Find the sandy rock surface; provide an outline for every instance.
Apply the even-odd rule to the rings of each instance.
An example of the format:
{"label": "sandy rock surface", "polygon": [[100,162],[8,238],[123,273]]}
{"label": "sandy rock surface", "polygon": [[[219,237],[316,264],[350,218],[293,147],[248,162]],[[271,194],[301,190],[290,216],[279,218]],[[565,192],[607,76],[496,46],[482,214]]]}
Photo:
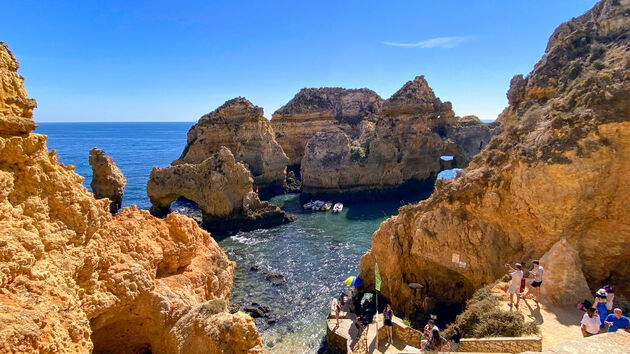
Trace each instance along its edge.
{"label": "sandy rock surface", "polygon": [[492,140],[457,179],[437,183],[433,197],[418,204],[401,207],[399,214],[385,221],[372,237],[372,249],[361,259],[360,275],[368,288],[373,287],[373,264],[376,256],[383,281],[382,294],[391,300],[394,308],[410,316],[420,311],[408,284],[412,282],[423,284],[430,295],[445,303],[462,303],[476,289],[502,276],[505,263],[519,261],[526,264],[543,256],[563,237],[578,254],[586,280],[591,290],[599,288],[604,282],[614,284],[618,292],[628,295],[630,274],[630,220],[626,215],[630,205],[630,185],[627,173],[630,167],[630,56],[628,49],[630,42],[630,1],[605,0],[597,4],[591,11],[560,26],[551,37],[544,56],[527,77],[517,76],[512,80],[508,97],[510,106],[500,115],[503,132]]}
{"label": "sandy rock surface", "polygon": [[0,352],[37,352],[41,353],[74,352],[86,353],[110,350],[121,353],[149,350],[158,353],[238,352],[258,351],[263,345],[252,318],[242,313],[228,314],[227,309],[235,264],[229,260],[213,239],[191,219],[180,215],[171,215],[161,220],[133,207],[123,209],[115,216],[110,215],[107,200],[98,200],[82,186],[82,178],[74,172],[74,167],[57,163],[57,156],[46,148],[46,136],[32,133],[32,110],[36,103],[27,97],[22,85],[22,78],[16,74],[17,63],[4,42],[0,45],[0,226]]}

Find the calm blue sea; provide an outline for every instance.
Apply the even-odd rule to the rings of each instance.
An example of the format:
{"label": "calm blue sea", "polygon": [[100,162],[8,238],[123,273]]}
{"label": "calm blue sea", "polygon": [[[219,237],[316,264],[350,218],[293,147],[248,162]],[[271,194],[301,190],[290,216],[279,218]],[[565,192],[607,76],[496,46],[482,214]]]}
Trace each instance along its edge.
{"label": "calm blue sea", "polygon": [[[258,323],[267,351],[273,353],[311,353],[317,351],[325,334],[325,321],[332,297],[347,289],[343,282],[348,276],[357,274],[360,257],[370,248],[371,235],[386,218],[396,213],[402,204],[427,198],[430,191],[409,196],[407,200],[346,204],[343,213],[303,212],[297,194],[274,197],[271,201],[299,218],[294,222],[271,229],[240,233],[217,241],[231,259],[237,262],[231,301],[243,307],[255,302],[269,307],[277,322],[271,325]],[[151,207],[146,193],[146,184],[151,168],[167,166],[179,156],[185,144],[187,131],[193,123],[185,123],[41,123],[35,132],[48,135],[48,148],[57,150],[61,163],[76,165],[76,172],[85,177],[84,185],[89,188],[91,169],[88,162],[89,150],[93,147],[101,148],[112,157],[128,180],[122,205],[136,204],[141,208]],[[285,276],[287,283],[281,286],[272,286],[265,278],[265,273],[279,273]],[[258,271],[249,270],[254,265],[260,267]]]}

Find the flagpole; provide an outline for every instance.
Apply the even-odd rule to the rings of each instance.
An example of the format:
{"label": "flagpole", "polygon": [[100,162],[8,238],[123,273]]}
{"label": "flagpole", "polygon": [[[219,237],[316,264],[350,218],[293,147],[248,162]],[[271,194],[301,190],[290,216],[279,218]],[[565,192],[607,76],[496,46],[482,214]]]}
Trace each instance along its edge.
{"label": "flagpole", "polygon": [[[378,290],[377,281],[376,277],[377,271],[375,270],[375,283],[376,311],[376,346],[375,351],[378,351],[379,345],[378,343],[379,339],[379,328],[378,323],[379,325],[378,312]],[[376,256],[374,256],[375,262],[375,269],[378,267],[376,259]]]}

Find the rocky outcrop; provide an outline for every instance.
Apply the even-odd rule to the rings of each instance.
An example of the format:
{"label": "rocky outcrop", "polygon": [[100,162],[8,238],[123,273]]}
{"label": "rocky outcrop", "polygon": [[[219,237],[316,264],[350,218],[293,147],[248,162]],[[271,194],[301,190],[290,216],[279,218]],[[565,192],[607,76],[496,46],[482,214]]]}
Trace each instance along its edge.
{"label": "rocky outcrop", "polygon": [[452,142],[452,151],[446,151],[445,155],[460,156],[459,167],[465,167],[490,141],[494,135],[498,135],[501,129],[500,122],[484,123],[476,116],[465,116],[463,117],[456,117],[455,121],[446,127],[446,135]]}
{"label": "rocky outcrop", "polygon": [[480,150],[478,141],[489,140],[493,132],[480,121],[456,120],[450,102],[440,102],[422,75],[407,83],[382,105],[382,112],[374,116],[372,121],[364,120],[359,123],[360,134],[350,135],[340,130],[316,133],[307,143],[301,166],[303,187],[302,200],[321,198],[340,200],[355,199],[377,199],[393,194],[405,195],[408,190],[431,185],[442,168],[440,161],[441,155],[454,155],[457,167],[465,166],[472,155]]}
{"label": "rocky outcrop", "polygon": [[16,73],[17,63],[4,43],[0,43],[0,194],[0,340],[3,352],[131,352],[150,351],[158,353],[219,352],[253,352],[262,349],[262,341],[251,318],[243,313],[229,314],[227,310],[235,264],[231,262],[208,233],[200,229],[192,219],[175,214],[161,220],[133,207],[122,209],[115,217],[110,214],[107,200],[97,200],[82,184],[82,178],[74,172],[74,167],[59,163],[54,152],[48,152],[45,135],[31,133],[33,100],[28,98]]}
{"label": "rocky outcrop", "polygon": [[604,283],[615,283],[617,291],[628,295],[630,274],[630,222],[625,213],[630,206],[628,177],[630,146],[630,16],[630,1],[605,0],[597,4],[591,11],[560,26],[551,37],[544,56],[527,77],[515,76],[508,94],[509,106],[500,116],[503,132],[494,138],[456,179],[438,182],[432,197],[418,204],[401,207],[400,214],[385,221],[373,235],[371,250],[361,258],[360,274],[367,288],[373,287],[373,264],[376,257],[383,281],[382,294],[391,300],[394,308],[411,316],[420,312],[418,302],[408,284],[414,282],[424,285],[428,295],[446,303],[462,303],[475,289],[502,276],[505,262],[527,262],[539,258],[563,237],[578,252],[584,275],[591,289],[597,289]]}
{"label": "rocky outcrop", "polygon": [[92,168],[92,181],[90,185],[94,194],[97,199],[101,199],[106,198],[110,200],[110,213],[115,214],[121,208],[124,190],[126,185],[126,180],[121,171],[113,161],[112,157],[106,155],[104,151],[96,148],[92,148],[89,154],[89,163]]}
{"label": "rocky outcrop", "polygon": [[289,158],[289,166],[295,166],[300,165],[307,142],[318,132],[343,132],[352,137],[357,137],[361,133],[360,124],[363,120],[370,119],[381,110],[383,99],[370,89],[317,88],[304,88],[297,93],[292,100],[272,114],[271,124],[276,135],[276,139]]}
{"label": "rocky outcrop", "polygon": [[544,276],[543,281],[546,286],[541,286],[541,298],[543,302],[553,305],[574,305],[580,303],[585,299],[589,299],[593,296],[588,286],[582,270],[582,263],[578,252],[566,239],[562,238],[552,246],[550,250],[546,252],[540,260],[541,264],[544,268]]}
{"label": "rocky outcrop", "polygon": [[194,201],[202,211],[202,226],[206,229],[218,233],[224,233],[231,230],[249,230],[270,227],[289,222],[291,218],[276,206],[259,200],[258,196],[252,189],[252,178],[244,164],[237,162],[228,148],[222,146],[219,151],[197,164],[183,164],[162,168],[153,167],[147,186],[147,193],[152,203],[151,214],[161,217],[170,213],[170,206],[173,201],[181,197]]}
{"label": "rocky outcrop", "polygon": [[173,161],[173,165],[187,164],[199,164],[220,150],[222,146],[227,147],[232,153],[236,160],[245,164],[253,176],[254,190],[258,190],[261,197],[265,198],[285,191],[286,168],[289,161],[279,144],[277,143],[269,121],[263,115],[263,108],[254,105],[242,96],[228,101],[214,111],[203,116],[188,132],[187,143],[181,156],[178,160]]}

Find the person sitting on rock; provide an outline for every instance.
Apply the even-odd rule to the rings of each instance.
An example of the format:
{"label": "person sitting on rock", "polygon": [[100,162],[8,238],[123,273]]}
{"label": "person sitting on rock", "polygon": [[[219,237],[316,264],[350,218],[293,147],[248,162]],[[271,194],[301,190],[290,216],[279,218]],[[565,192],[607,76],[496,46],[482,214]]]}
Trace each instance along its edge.
{"label": "person sitting on rock", "polygon": [[424,350],[433,351],[440,351],[442,347],[442,345],[446,343],[446,340],[442,337],[441,337],[438,328],[433,328],[430,334],[430,337],[426,344],[424,348]]}
{"label": "person sitting on rock", "polygon": [[630,321],[628,317],[622,315],[622,310],[619,308],[615,308],[613,313],[608,315],[605,320],[605,324],[609,326],[608,328],[608,332],[615,332],[620,329],[626,330],[626,331],[630,330]]}
{"label": "person sitting on rock", "polygon": [[453,326],[454,332],[451,336],[450,339],[450,350],[453,351],[457,351],[460,345],[460,341],[462,334],[462,332],[459,326]]}
{"label": "person sitting on rock", "polygon": [[527,292],[523,298],[525,299],[534,289],[536,293],[534,300],[537,304],[540,300],[540,288],[542,283],[542,279],[544,270],[537,259],[533,261],[534,269],[530,273],[534,278],[534,279],[529,288]]}
{"label": "person sitting on rock", "polygon": [[592,336],[599,333],[600,329],[600,317],[595,307],[590,307],[584,315],[581,321],[581,330],[584,337]]}
{"label": "person sitting on rock", "polygon": [[520,293],[521,279],[523,278],[523,274],[522,267],[520,263],[516,263],[515,266],[516,269],[512,268],[510,264],[505,264],[506,269],[510,272],[509,274],[512,278],[509,284],[508,291],[510,295],[510,301],[509,305],[511,309],[514,304],[513,299],[516,294],[516,301],[515,306],[518,310],[518,308],[520,297]]}

